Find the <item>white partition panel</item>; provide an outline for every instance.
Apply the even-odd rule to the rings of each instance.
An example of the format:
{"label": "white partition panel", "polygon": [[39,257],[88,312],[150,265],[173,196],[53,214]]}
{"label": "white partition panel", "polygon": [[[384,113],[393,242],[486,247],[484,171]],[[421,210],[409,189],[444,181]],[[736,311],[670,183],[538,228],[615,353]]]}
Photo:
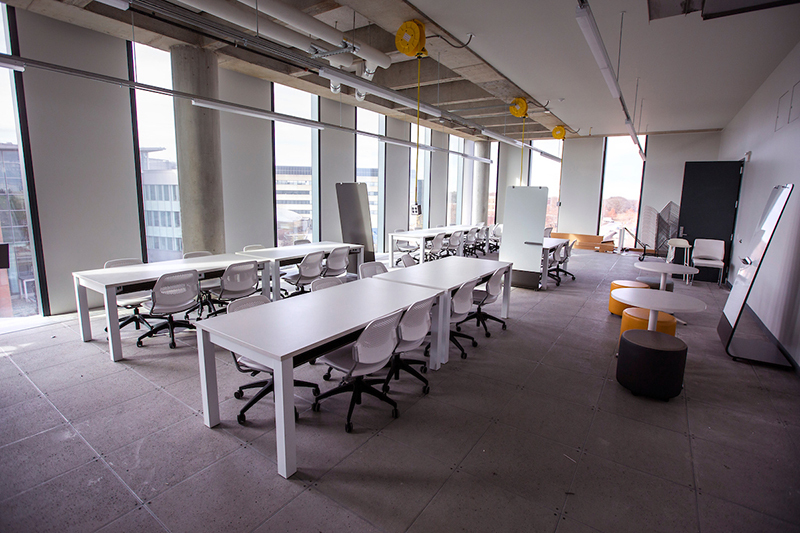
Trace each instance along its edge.
{"label": "white partition panel", "polygon": [[503,222],[503,236],[499,256],[500,261],[514,262],[512,281],[515,286],[538,287],[542,258],[542,246],[546,215],[548,192],[547,187],[510,187],[506,189],[505,212]]}

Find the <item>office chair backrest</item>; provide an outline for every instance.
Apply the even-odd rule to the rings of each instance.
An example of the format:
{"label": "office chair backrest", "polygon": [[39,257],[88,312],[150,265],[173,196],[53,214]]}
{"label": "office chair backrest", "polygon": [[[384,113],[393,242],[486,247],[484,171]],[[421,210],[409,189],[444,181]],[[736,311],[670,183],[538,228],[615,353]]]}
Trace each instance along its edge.
{"label": "office chair backrest", "polygon": [[143,264],[143,260],[136,258],[121,258],[110,260],[105,262],[104,268],[111,268],[125,266],[139,265]]}
{"label": "office chair backrest", "polygon": [[159,277],[152,291],[152,313],[157,314],[166,314],[182,311],[192,306],[196,301],[199,294],[199,279],[197,270],[188,270],[164,274]]}
{"label": "office chair backrest", "polygon": [[478,228],[473,228],[469,230],[465,239],[465,244],[475,244],[477,241]]}
{"label": "office chair backrest", "polygon": [[431,324],[431,320],[430,311],[437,297],[432,297],[413,304],[406,309],[398,325],[398,335],[400,342],[400,346],[405,352],[414,349],[423,343],[427,334],[430,330]]}
{"label": "office chair backrest", "polygon": [[209,251],[195,251],[191,252],[186,252],[182,255],[184,259],[199,257],[203,257],[210,256],[213,254]]}
{"label": "office chair backrest", "polygon": [[459,230],[453,232],[449,238],[448,243],[448,249],[457,249],[460,244],[462,237],[463,232]]}
{"label": "office chair backrest", "polygon": [[349,257],[350,250],[349,246],[336,247],[329,253],[326,264],[325,276],[337,276],[345,273],[349,264]]}
{"label": "office chair backrest", "polygon": [[502,223],[500,224],[496,224],[493,232],[494,236],[501,240],[502,236],[503,230],[503,225]]}
{"label": "office chair backrest", "polygon": [[294,245],[306,244],[310,244],[311,241],[308,239],[298,239],[293,242]]}
{"label": "office chair backrest", "polygon": [[236,300],[229,303],[226,309],[227,314],[265,304],[270,302],[270,298],[262,294],[260,294]]}
{"label": "office chair backrest", "polygon": [[264,245],[260,244],[250,244],[252,245],[248,245],[244,246],[243,251],[245,252],[255,250],[264,249],[265,247]]}
{"label": "office chair backrest", "polygon": [[309,281],[321,276],[322,271],[322,264],[324,257],[324,251],[315,251],[307,254],[298,266],[301,279],[308,279]]}
{"label": "office chair backrest", "polygon": [[553,228],[554,227],[546,227],[544,230],[544,234],[542,235],[546,238],[552,237],[551,236]]}
{"label": "office chair backrest", "polygon": [[375,364],[389,360],[397,344],[397,327],[403,313],[403,309],[374,320],[368,324],[355,343],[352,348],[354,361],[363,364]]}
{"label": "office chair backrest", "polygon": [[334,286],[343,284],[344,282],[341,278],[333,277],[325,277],[319,278],[311,282],[311,292],[317,291]]}
{"label": "office chair backrest", "polygon": [[251,292],[256,290],[258,283],[258,263],[254,260],[232,264],[228,266],[220,279],[220,285],[223,295],[227,294],[244,293]]}
{"label": "office chair backrest", "polygon": [[502,290],[502,280],[505,272],[505,268],[501,268],[494,272],[486,285],[486,291],[488,296],[483,303],[490,303],[496,300]]}
{"label": "office chair backrest", "polygon": [[429,253],[436,254],[442,251],[444,239],[445,237],[445,233],[439,233],[433,238],[431,246]]}
{"label": "office chair backrest", "polygon": [[400,259],[404,267],[408,267],[413,266],[417,264],[415,259],[409,254],[403,254]]}
{"label": "office chair backrest", "polygon": [[473,302],[473,296],[472,294],[477,284],[478,280],[476,279],[463,283],[452,297],[451,312],[451,318],[460,315],[466,316],[470,310]]}
{"label": "office chair backrest", "polygon": [[489,232],[489,227],[487,226],[482,226],[478,231],[477,236],[477,240],[481,242],[486,242],[484,241],[488,238]]}
{"label": "office chair backrest", "polygon": [[724,260],[725,250],[725,244],[723,240],[705,239],[695,239],[693,248],[692,257],[699,259]]}
{"label": "office chair backrest", "polygon": [[380,262],[375,261],[371,262],[362,263],[359,267],[359,279],[363,279],[370,278],[376,275],[388,272],[387,266]]}

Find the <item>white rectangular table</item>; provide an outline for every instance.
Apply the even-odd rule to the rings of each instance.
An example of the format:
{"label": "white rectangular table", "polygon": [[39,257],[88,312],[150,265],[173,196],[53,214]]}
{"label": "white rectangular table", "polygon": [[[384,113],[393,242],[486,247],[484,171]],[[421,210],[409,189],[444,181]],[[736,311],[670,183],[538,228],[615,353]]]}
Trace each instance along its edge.
{"label": "white rectangular table", "polygon": [[437,371],[442,364],[448,362],[451,298],[451,293],[465,282],[478,278],[487,278],[498,269],[505,268],[501,318],[508,318],[511,288],[511,271],[512,263],[481,259],[452,256],[378,275],[374,278],[405,284],[433,288],[444,291],[440,296],[432,322],[431,335],[432,335],[430,368]]}
{"label": "white rectangular table", "polygon": [[102,269],[73,272],[73,276],[81,335],[84,342],[92,341],[92,335],[88,304],[87,289],[100,293],[103,297],[106,315],[108,338],[112,362],[123,359],[117,304],[117,294],[151,289],[162,274],[192,269],[197,270],[201,279],[219,277],[229,265],[255,259],[263,269],[269,260],[254,258],[247,258],[229,253],[215,255]]}
{"label": "white rectangular table", "polygon": [[[406,241],[413,241],[417,242],[420,248],[420,263],[425,262],[424,255],[425,245],[426,241],[431,240],[438,234],[445,233],[446,238],[456,231],[463,231],[462,239],[458,254],[459,256],[463,255],[463,245],[465,235],[473,228],[478,227],[473,225],[452,225],[447,227],[432,228],[390,233],[390,265],[395,266],[395,244],[397,240]],[[486,249],[488,254],[488,240],[487,238]]]}
{"label": "white rectangular table", "polygon": [[278,471],[281,476],[289,478],[296,470],[296,451],[294,413],[293,359],[321,347],[333,347],[335,343],[365,327],[372,320],[407,307],[415,302],[440,295],[440,290],[406,285],[374,279],[356,281],[295,297],[240,311],[232,315],[220,315],[197,323],[198,346],[203,403],[204,421],[209,428],[220,422],[215,355],[215,345],[251,359],[272,369],[274,373],[274,385]]}
{"label": "white rectangular table", "polygon": [[323,251],[327,255],[335,248],[349,245],[351,254],[357,254],[357,266],[363,263],[364,253],[364,246],[359,244],[341,243],[326,241],[311,243],[288,246],[236,252],[237,255],[253,258],[264,261],[271,261],[271,272],[272,300],[277,301],[281,299],[280,288],[280,269],[282,265],[298,262],[308,254],[317,251]]}

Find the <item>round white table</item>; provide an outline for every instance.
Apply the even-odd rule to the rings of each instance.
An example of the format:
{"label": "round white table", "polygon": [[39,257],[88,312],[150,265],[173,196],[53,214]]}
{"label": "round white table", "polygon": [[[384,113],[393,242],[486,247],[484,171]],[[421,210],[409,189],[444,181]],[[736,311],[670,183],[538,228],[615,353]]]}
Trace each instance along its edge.
{"label": "round white table", "polygon": [[674,274],[684,275],[689,274],[694,275],[700,271],[696,268],[679,264],[678,264],[656,261],[652,262],[639,262],[634,264],[635,267],[641,270],[652,272],[660,273],[661,275],[659,290],[664,291],[666,288],[667,276]]}
{"label": "round white table", "polygon": [[648,322],[648,330],[655,331],[658,317],[658,310],[670,313],[679,312],[697,312],[705,310],[707,306],[703,301],[693,297],[678,293],[664,291],[646,290],[631,288],[620,288],[611,292],[613,298],[625,304],[650,310]]}

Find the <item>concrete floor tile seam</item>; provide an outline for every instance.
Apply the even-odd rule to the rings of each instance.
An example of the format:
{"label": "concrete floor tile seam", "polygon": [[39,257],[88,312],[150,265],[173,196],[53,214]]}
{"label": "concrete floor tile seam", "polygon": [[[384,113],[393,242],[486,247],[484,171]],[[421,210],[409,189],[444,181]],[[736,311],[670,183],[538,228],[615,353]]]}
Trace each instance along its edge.
{"label": "concrete floor tile seam", "polygon": [[[800,526],[800,515],[795,522],[788,521],[783,517],[777,516],[750,506],[744,505],[740,502],[736,502],[728,499],[721,495],[717,494],[713,494],[712,497],[732,505],[743,508],[755,513],[771,518],[776,521],[781,522],[795,526]],[[699,531],[702,533],[702,529]]]}
{"label": "concrete floor tile seam", "polygon": [[[699,402],[708,405],[726,408],[741,414],[752,415],[757,415],[757,413],[738,408],[729,404],[723,405],[708,402],[692,397],[691,389],[687,390],[685,386],[683,393],[686,397],[688,402]],[[775,421],[782,422],[782,418],[770,398],[770,411],[769,415],[759,415],[767,421]]]}
{"label": "concrete floor tile seam", "polygon": [[686,427],[689,432],[689,445],[690,463],[692,471],[692,475],[694,486],[695,512],[697,519],[697,531],[701,531],[700,514],[699,487],[699,474],[695,459],[694,445],[693,443],[694,439],[691,433],[691,426],[689,418],[688,398],[685,393],[681,395],[684,405],[684,410],[686,418]]}
{"label": "concrete floor tile seam", "polygon": [[[705,438],[690,433],[690,443],[696,441],[700,441],[714,445],[729,448],[738,452],[748,454],[767,462],[774,462],[785,458],[787,462],[786,467],[794,467],[800,475],[800,455],[796,454],[792,457],[779,457],[775,455],[770,455],[756,451],[751,448],[743,448],[730,443],[729,441],[721,442]],[[791,439],[787,432],[786,439]],[[786,432],[785,428],[782,429]]]}

